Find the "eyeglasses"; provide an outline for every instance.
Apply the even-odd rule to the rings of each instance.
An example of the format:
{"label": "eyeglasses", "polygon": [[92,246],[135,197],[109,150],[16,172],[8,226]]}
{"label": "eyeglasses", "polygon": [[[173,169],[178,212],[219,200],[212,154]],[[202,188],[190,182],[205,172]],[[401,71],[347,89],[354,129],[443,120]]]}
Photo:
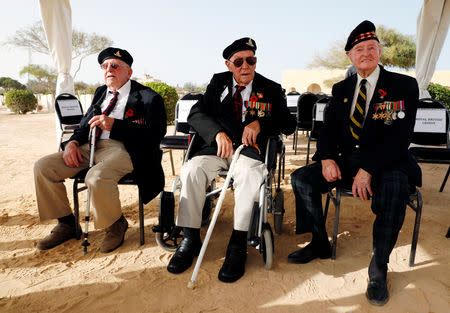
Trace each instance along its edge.
{"label": "eyeglasses", "polygon": [[237,67],[241,67],[243,65],[244,61],[245,60],[248,65],[252,66],[256,64],[257,58],[254,56],[250,56],[245,58],[238,58],[233,61],[229,60],[232,63]]}
{"label": "eyeglasses", "polygon": [[99,66],[104,70],[107,70],[109,66],[113,69],[116,69],[120,67],[121,65],[117,63],[104,63]]}

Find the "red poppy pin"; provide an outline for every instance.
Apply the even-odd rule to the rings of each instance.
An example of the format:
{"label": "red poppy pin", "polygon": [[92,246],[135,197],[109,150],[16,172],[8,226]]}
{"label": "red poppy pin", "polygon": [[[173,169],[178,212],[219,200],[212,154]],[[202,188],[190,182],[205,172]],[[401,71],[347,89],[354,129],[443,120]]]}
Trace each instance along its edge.
{"label": "red poppy pin", "polygon": [[257,96],[253,95],[250,99],[250,102],[257,102],[258,100]]}
{"label": "red poppy pin", "polygon": [[126,114],[128,117],[132,117],[134,115],[134,111],[132,109],[128,109],[126,112]]}
{"label": "red poppy pin", "polygon": [[378,90],[380,91],[378,91],[380,95],[381,98],[385,98],[383,97],[387,94],[384,90],[380,89]]}

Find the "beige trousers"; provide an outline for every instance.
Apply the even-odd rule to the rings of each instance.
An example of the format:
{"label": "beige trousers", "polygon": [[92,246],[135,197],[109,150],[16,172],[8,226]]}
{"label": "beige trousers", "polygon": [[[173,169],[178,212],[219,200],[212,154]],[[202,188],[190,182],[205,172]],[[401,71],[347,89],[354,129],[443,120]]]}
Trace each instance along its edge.
{"label": "beige trousers", "polygon": [[[202,210],[206,196],[206,190],[219,171],[228,169],[232,159],[225,159],[211,155],[204,156],[196,156],[183,165],[180,171],[180,178],[182,186],[180,196],[177,221],[177,225],[182,227],[201,228]],[[268,173],[265,164],[260,161],[241,155],[240,155],[237,161],[232,175],[234,182],[233,186],[234,188],[235,205],[234,210],[234,229],[242,231],[248,231],[251,213],[254,202],[259,200],[259,192],[264,180]],[[222,210],[227,208],[222,206]]]}
{"label": "beige trousers", "polygon": [[[123,144],[119,141],[108,139],[106,140],[99,140],[96,145],[94,159],[94,165],[88,172],[85,178],[85,182],[90,190],[91,196],[91,202],[93,209],[94,222],[96,228],[106,228],[113,224],[121,215],[121,207],[117,182],[125,175],[133,171],[133,166],[130,157]],[[89,167],[90,149],[88,143],[79,147],[83,160],[79,167],[73,168],[66,166],[62,158],[63,152],[56,153],[43,157],[36,162],[34,168],[34,173],[37,203],[39,213],[41,221],[63,217],[72,213],[69,203],[65,186],[63,183],[66,178],[72,177],[82,170]]]}

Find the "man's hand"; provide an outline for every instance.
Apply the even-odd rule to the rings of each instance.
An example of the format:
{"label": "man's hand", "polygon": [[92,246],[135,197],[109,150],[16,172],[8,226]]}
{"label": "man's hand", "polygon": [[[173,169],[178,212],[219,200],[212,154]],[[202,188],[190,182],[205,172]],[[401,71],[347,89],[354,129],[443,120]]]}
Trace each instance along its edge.
{"label": "man's hand", "polygon": [[111,118],[105,115],[96,115],[88,122],[90,125],[91,129],[92,129],[96,126],[103,130],[111,131],[112,127],[114,123],[114,118]]}
{"label": "man's hand", "polygon": [[257,137],[260,132],[260,124],[258,120],[256,120],[245,126],[242,137],[242,143],[246,146],[255,146]]}
{"label": "man's hand", "polygon": [[332,159],[326,159],[321,161],[322,167],[322,174],[324,178],[325,178],[327,182],[333,182],[337,180],[341,180],[342,178],[340,169],[336,162]]}
{"label": "man's hand", "polygon": [[81,153],[78,147],[78,142],[75,140],[71,140],[65,147],[65,149],[63,155],[63,159],[66,166],[71,167],[78,167],[83,160]]}
{"label": "man's hand", "polygon": [[218,132],[216,136],[217,150],[217,156],[223,158],[231,158],[233,154],[233,146],[232,142],[225,132]]}
{"label": "man's hand", "polygon": [[358,197],[358,196],[363,200],[368,200],[367,192],[373,197],[373,193],[371,187],[371,179],[372,175],[366,171],[360,168],[357,174],[354,178],[354,181],[352,187],[352,192],[354,197]]}

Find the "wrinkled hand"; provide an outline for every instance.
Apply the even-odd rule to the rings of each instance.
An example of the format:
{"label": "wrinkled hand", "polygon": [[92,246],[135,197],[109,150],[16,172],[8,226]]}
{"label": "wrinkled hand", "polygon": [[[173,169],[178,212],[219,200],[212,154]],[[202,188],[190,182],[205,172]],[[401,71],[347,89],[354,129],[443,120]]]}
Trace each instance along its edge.
{"label": "wrinkled hand", "polygon": [[340,169],[336,162],[332,159],[326,159],[321,161],[322,167],[322,174],[324,178],[325,178],[327,182],[333,182],[337,180],[341,180],[342,178]]}
{"label": "wrinkled hand", "polygon": [[92,129],[97,126],[101,129],[104,130],[111,131],[112,127],[114,123],[114,118],[111,118],[105,115],[96,115],[88,122],[90,125],[91,129]]}
{"label": "wrinkled hand", "polygon": [[74,140],[68,143],[65,147],[63,155],[63,159],[66,166],[71,167],[78,167],[83,160],[81,153],[78,147],[78,142]]}
{"label": "wrinkled hand", "polygon": [[371,179],[372,175],[366,171],[360,168],[357,174],[354,178],[354,181],[352,187],[352,192],[354,197],[358,197],[358,196],[363,200],[368,200],[368,197],[367,192],[373,197],[373,193],[371,187]]}
{"label": "wrinkled hand", "polygon": [[223,158],[231,158],[233,154],[233,145],[231,140],[227,135],[225,132],[218,132],[216,136],[217,150],[217,156]]}
{"label": "wrinkled hand", "polygon": [[260,124],[258,120],[256,120],[245,126],[242,137],[242,143],[246,146],[255,146],[257,137],[260,132]]}

